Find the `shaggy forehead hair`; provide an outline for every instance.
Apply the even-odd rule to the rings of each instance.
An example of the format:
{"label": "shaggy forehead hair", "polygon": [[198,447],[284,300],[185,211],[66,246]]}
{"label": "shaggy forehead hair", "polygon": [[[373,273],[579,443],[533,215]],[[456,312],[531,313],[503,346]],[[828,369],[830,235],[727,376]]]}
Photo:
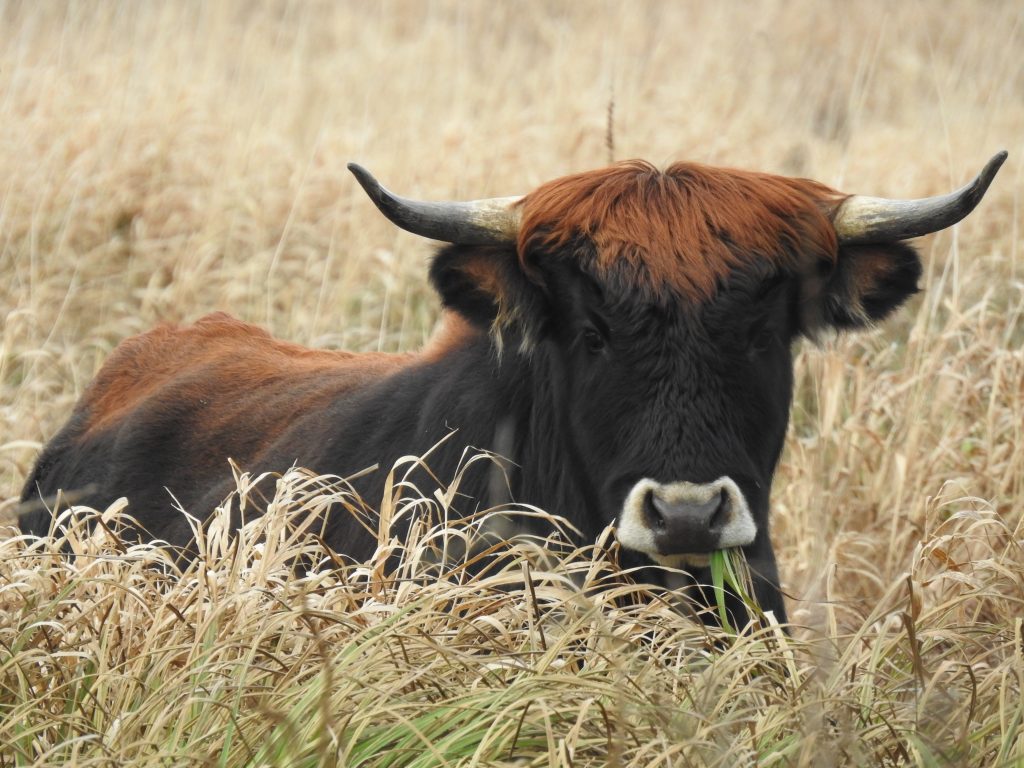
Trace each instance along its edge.
{"label": "shaggy forehead hair", "polygon": [[730,275],[745,269],[769,273],[782,269],[802,271],[821,263],[831,267],[837,256],[837,238],[829,216],[845,196],[817,182],[678,162],[662,172],[645,161],[631,160],[602,169],[554,180],[538,188],[521,200],[522,220],[518,245],[524,268],[529,270],[525,255],[536,250],[556,252],[583,236],[593,242],[596,251],[584,265],[600,279],[657,298],[680,298],[696,301],[707,301]]}

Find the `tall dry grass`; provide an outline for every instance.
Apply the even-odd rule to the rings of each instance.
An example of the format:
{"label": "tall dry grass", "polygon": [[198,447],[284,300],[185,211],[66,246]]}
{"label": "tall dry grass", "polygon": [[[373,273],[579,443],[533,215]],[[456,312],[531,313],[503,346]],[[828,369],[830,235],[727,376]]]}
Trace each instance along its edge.
{"label": "tall dry grass", "polygon": [[1014,765],[1023,760],[1024,584],[1024,280],[1020,197],[1024,126],[1024,13],[1016,3],[815,3],[175,3],[0,3],[0,522],[12,520],[16,497],[36,453],[118,340],[159,322],[225,309],[301,343],[359,349],[409,349],[429,335],[438,307],[423,278],[429,245],[384,223],[343,168],[359,159],[392,188],[427,198],[518,194],[551,177],[638,155],[659,163],[685,158],[813,177],[851,192],[911,197],[944,191],[966,180],[998,148],[1011,156],[982,206],[959,227],[918,243],[928,263],[921,297],[879,330],[800,349],[791,431],[773,495],[774,535],[795,629],[789,638],[770,630],[733,640],[711,637],[659,598],[632,604],[602,550],[584,550],[556,566],[514,547],[503,568],[470,585],[462,574],[412,579],[432,540],[410,542],[407,579],[391,583],[374,562],[340,572],[326,559],[308,575],[293,576],[287,562],[299,551],[323,559],[312,538],[285,536],[287,517],[344,489],[294,472],[283,479],[268,541],[209,542],[209,559],[180,574],[161,551],[71,529],[75,558],[54,557],[56,542],[0,540],[0,764],[313,764]]}

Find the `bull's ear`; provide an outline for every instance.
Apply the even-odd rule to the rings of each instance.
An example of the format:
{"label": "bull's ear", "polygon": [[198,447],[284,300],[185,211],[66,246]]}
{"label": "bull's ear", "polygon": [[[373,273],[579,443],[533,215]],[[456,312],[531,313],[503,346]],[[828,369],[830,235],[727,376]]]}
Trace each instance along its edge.
{"label": "bull's ear", "polygon": [[433,260],[430,271],[430,279],[446,307],[453,309],[478,326],[489,331],[500,346],[510,336],[517,336],[521,347],[527,348],[538,336],[545,321],[545,302],[543,290],[524,273],[515,248],[510,246],[478,246],[452,245],[442,249]]}
{"label": "bull's ear", "polygon": [[835,264],[813,281],[815,287],[806,298],[804,317],[805,330],[812,332],[823,326],[829,326],[840,330],[861,328],[883,319],[918,291],[917,283],[922,271],[920,259],[915,249],[903,241],[885,244],[841,246]]}

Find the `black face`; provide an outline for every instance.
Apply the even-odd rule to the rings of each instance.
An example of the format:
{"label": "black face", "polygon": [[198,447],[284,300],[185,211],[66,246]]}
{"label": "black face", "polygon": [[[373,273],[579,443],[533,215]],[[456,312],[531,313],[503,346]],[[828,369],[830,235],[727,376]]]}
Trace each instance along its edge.
{"label": "black face", "polygon": [[[553,290],[551,335],[566,361],[571,429],[587,475],[592,481],[605,523],[620,515],[629,490],[646,477],[664,485],[676,483],[706,484],[727,476],[739,487],[760,529],[765,524],[771,479],[783,444],[793,384],[790,346],[798,330],[795,282],[781,275],[742,276],[721,287],[712,302],[697,306],[637,301],[636,291],[602,284],[563,261],[546,282]],[[707,547],[680,540],[671,555],[707,551]]]}

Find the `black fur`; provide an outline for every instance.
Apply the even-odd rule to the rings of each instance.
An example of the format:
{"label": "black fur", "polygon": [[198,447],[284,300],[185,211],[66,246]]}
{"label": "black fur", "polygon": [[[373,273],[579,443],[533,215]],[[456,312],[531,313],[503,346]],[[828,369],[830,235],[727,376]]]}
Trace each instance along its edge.
{"label": "black fur", "polygon": [[[841,329],[855,330],[884,319],[915,293],[922,270],[920,259],[913,247],[905,243],[895,243],[841,248],[838,264],[826,283],[825,319],[832,326]],[[874,269],[864,270],[864,261],[872,263]]]}

